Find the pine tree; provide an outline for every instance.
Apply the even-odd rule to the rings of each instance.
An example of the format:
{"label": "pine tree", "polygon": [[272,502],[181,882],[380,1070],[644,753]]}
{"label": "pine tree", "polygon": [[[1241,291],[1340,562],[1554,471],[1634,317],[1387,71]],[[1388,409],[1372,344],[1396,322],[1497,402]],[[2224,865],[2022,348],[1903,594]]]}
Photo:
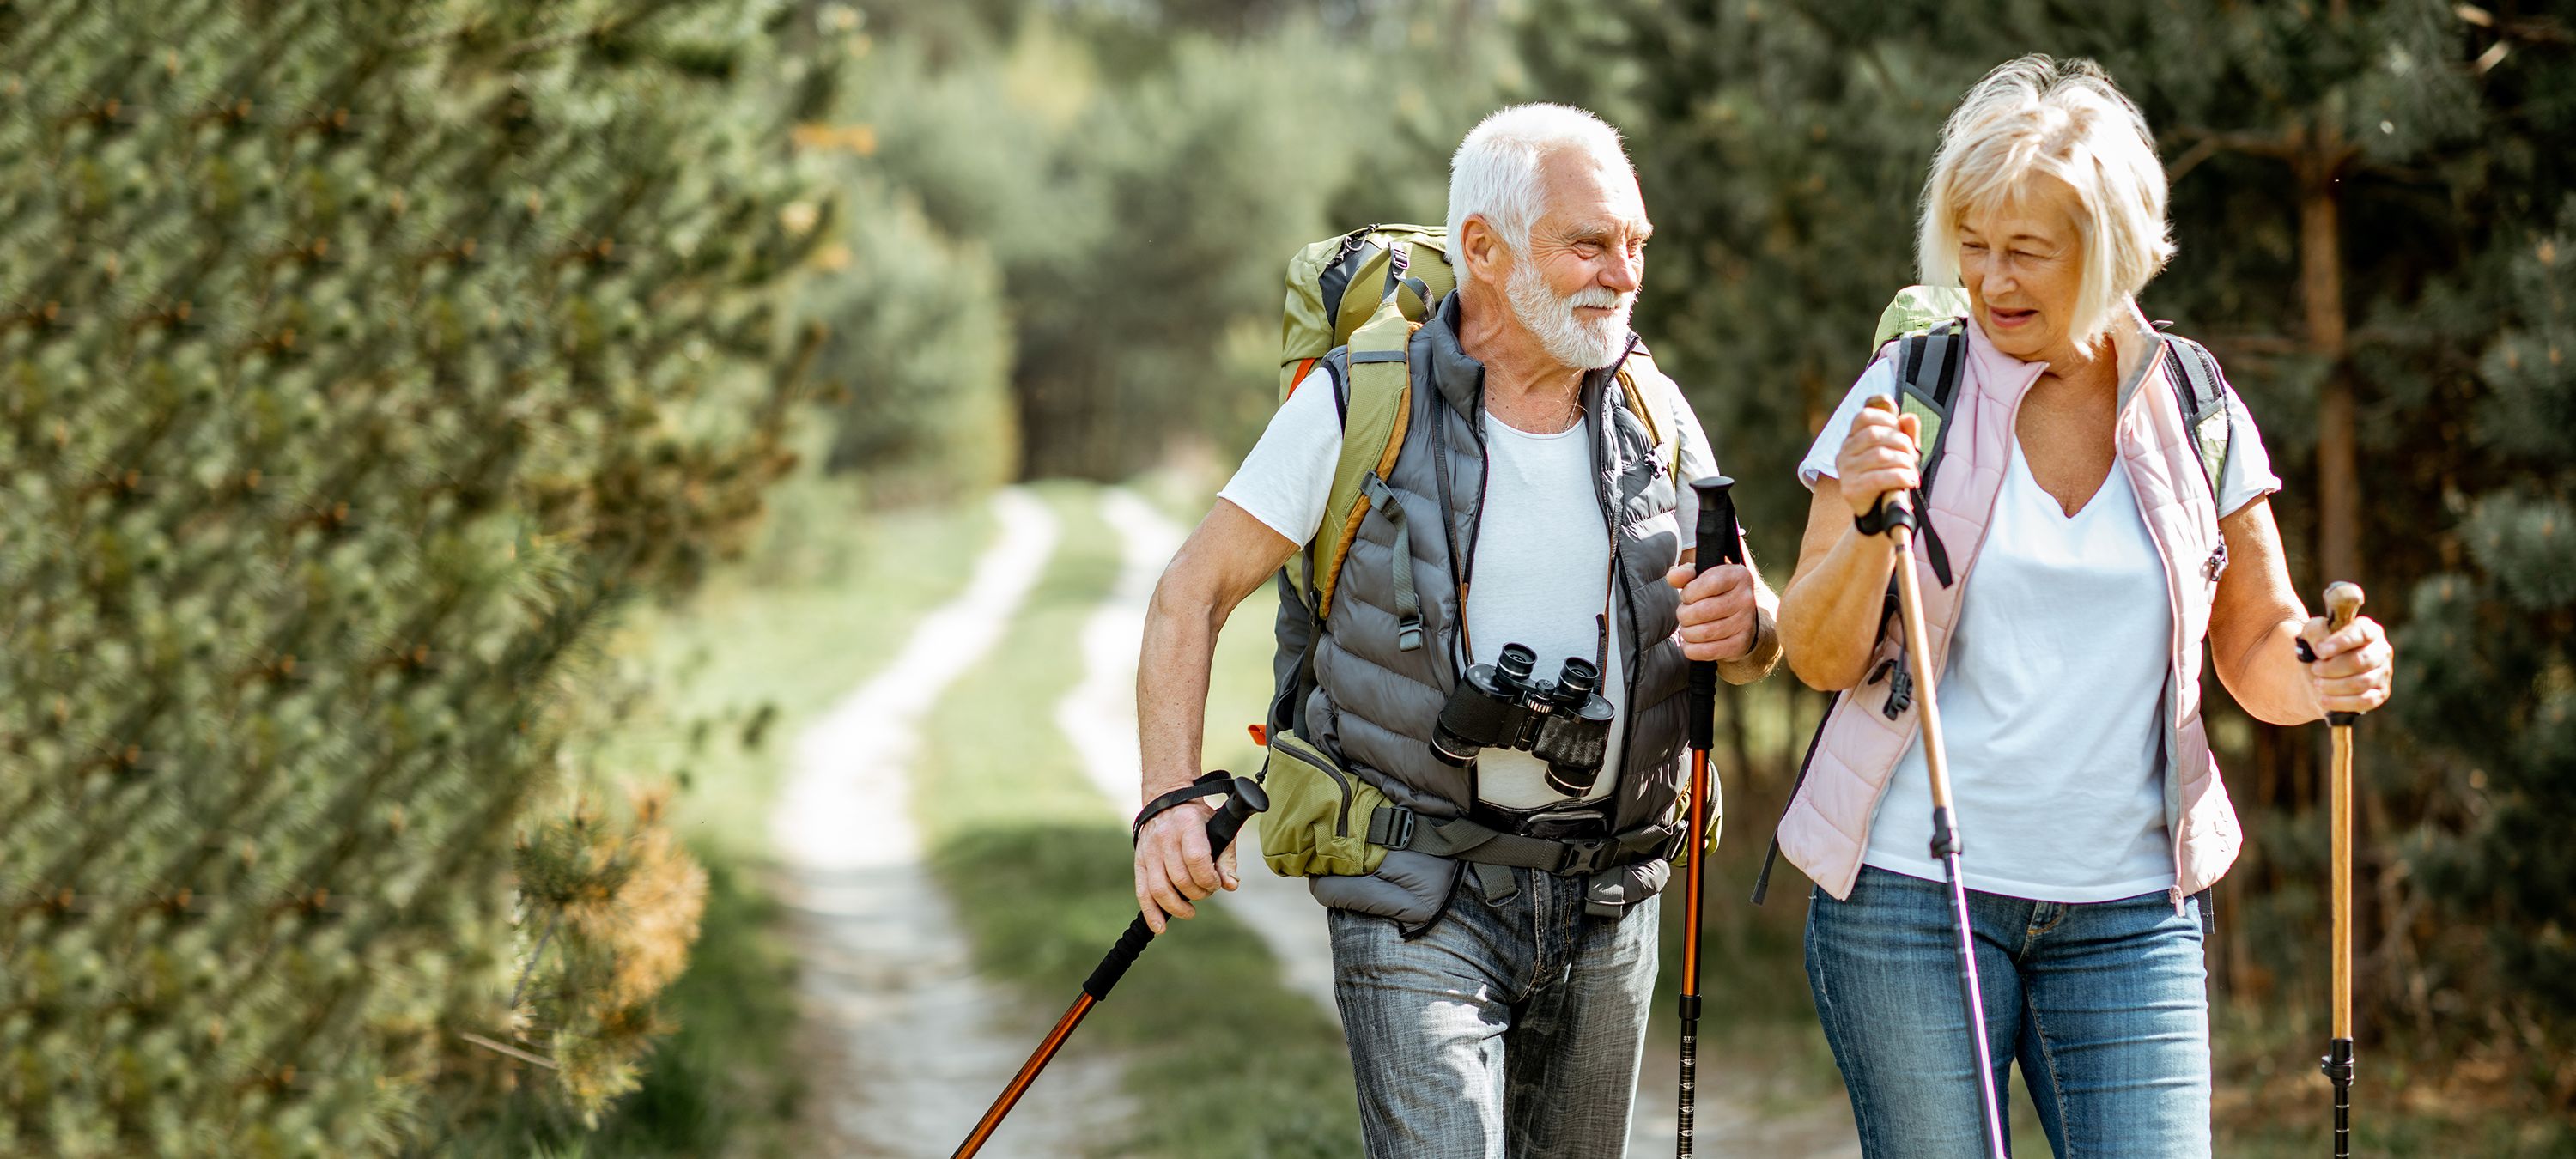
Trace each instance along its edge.
{"label": "pine tree", "polygon": [[[2550,225],[2528,227],[2496,264],[2495,297],[2503,323],[2477,368],[2488,393],[2464,419],[2496,457],[2495,483],[2475,495],[2453,493],[2461,508],[2448,565],[2413,588],[2408,627],[2398,640],[2408,659],[2395,703],[2411,739],[2425,750],[2410,779],[2455,804],[2442,812],[2447,825],[2414,833],[2410,867],[2442,905],[2449,952],[2434,955],[2421,1018],[2467,1016],[2501,1038],[2564,1058],[2567,1028],[2576,1023],[2576,933],[2568,929],[2566,899],[2576,886],[2576,851],[2560,830],[2576,809],[2576,443],[2567,433],[2576,429],[2576,197],[2569,197]],[[2561,1070],[2552,1079],[2560,1106],[2576,1099],[2576,1077]]]}
{"label": "pine tree", "polygon": [[[776,88],[796,71],[772,58],[769,5],[758,0],[231,4],[103,0],[0,10],[0,483],[0,854],[1,1152],[333,1155],[436,1147],[438,1131],[532,1071],[511,1050],[554,1066],[540,1095],[591,1111],[632,1077],[657,991],[694,929],[694,869],[656,834],[651,808],[550,817],[533,808],[568,791],[558,767],[596,632],[628,600],[682,586],[738,537],[791,457],[779,441],[811,334],[782,335],[774,289],[830,215],[828,203],[784,213],[797,191]],[[534,963],[528,1007],[512,1011],[510,987]]]}

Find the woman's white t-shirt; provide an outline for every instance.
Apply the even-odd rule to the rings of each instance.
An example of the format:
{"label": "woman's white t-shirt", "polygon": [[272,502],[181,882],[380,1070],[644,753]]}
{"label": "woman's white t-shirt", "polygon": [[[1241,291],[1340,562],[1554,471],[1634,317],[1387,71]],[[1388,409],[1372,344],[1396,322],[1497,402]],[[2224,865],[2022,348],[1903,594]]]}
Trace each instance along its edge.
{"label": "woman's white t-shirt", "polygon": [[[2098,491],[2071,517],[2034,479],[2015,437],[2007,471],[1965,592],[1937,693],[1963,846],[1963,878],[1967,888],[2021,898],[2073,903],[2115,900],[2169,889],[2177,880],[2164,809],[2160,711],[2168,673],[2171,619],[2165,575],[2126,473],[2115,463]],[[1942,881],[1945,868],[1929,854],[1931,799],[1919,729],[1877,805],[1863,863],[1910,876]],[[2252,420],[2231,392],[2235,423],[2218,508],[2227,514],[2280,487]],[[1799,468],[1802,483],[1834,475],[1834,458],[1866,398],[1897,390],[1893,364],[1883,358],[1867,370],[1817,437]]]}
{"label": "woman's white t-shirt", "polygon": [[[1524,432],[1484,415],[1488,480],[1474,551],[1476,562],[1464,617],[1477,651],[1471,662],[1491,663],[1506,643],[1524,643],[1538,656],[1535,676],[1553,680],[1567,657],[1601,662],[1601,693],[1617,711],[1602,772],[1583,801],[1604,799],[1615,789],[1625,732],[1624,662],[1614,618],[1605,646],[1599,624],[1611,586],[1609,529],[1597,497],[1587,422],[1552,435]],[[1293,543],[1309,543],[1321,525],[1342,440],[1342,425],[1328,373],[1319,369],[1300,382],[1220,495]],[[1559,806],[1575,800],[1545,785],[1546,763],[1526,752],[1486,748],[1477,759],[1478,799],[1514,810]],[[1679,476],[1689,480],[1717,473],[1703,429],[1686,406],[1676,406],[1680,420]],[[1696,523],[1695,493],[1679,486],[1680,512],[1659,517],[1678,530]],[[1416,525],[1411,535],[1441,537],[1441,527]]]}

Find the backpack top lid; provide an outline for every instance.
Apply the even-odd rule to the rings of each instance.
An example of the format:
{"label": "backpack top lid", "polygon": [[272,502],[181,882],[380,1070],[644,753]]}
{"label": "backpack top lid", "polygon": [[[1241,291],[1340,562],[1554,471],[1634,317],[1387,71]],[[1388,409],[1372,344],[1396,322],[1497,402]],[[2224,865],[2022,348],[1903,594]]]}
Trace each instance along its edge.
{"label": "backpack top lid", "polygon": [[1427,317],[1430,307],[1455,288],[1456,279],[1448,263],[1445,227],[1394,223],[1372,225],[1305,246],[1288,262],[1283,327],[1281,401],[1327,352],[1349,343],[1354,332],[1367,323],[1390,294],[1396,296],[1401,315],[1417,323]]}

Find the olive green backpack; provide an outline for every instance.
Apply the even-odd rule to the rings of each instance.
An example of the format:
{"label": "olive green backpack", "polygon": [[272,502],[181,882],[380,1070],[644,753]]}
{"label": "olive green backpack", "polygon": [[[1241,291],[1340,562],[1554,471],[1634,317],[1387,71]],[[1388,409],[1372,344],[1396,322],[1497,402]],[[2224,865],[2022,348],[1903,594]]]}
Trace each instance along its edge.
{"label": "olive green backpack", "polygon": [[[1313,682],[1310,648],[1330,610],[1341,565],[1403,447],[1413,407],[1408,355],[1412,335],[1455,285],[1445,227],[1379,223],[1305,246],[1287,264],[1279,402],[1283,403],[1319,367],[1326,369],[1342,420],[1343,438],[1325,513],[1316,535],[1280,572],[1274,695],[1268,721],[1248,730],[1271,754],[1264,776],[1273,803],[1259,827],[1265,863],[1281,876],[1370,873],[1384,857],[1385,844],[1370,840],[1368,823],[1384,797],[1299,734],[1297,726]],[[1678,458],[1679,427],[1672,409],[1677,392],[1641,347],[1616,372],[1630,409],[1645,422],[1669,470]],[[1423,643],[1418,610],[1400,616],[1398,647],[1409,651]],[[1398,569],[1398,603],[1410,603],[1410,569]],[[1346,377],[1325,356],[1346,345]]]}

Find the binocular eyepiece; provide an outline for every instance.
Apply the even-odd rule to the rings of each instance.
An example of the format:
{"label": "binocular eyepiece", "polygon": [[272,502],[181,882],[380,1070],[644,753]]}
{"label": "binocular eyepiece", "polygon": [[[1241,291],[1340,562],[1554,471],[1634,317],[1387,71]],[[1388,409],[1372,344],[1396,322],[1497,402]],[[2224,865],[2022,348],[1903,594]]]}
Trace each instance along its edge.
{"label": "binocular eyepiece", "polygon": [[1496,663],[1472,665],[1452,692],[1436,722],[1430,748],[1437,759],[1454,766],[1467,767],[1486,746],[1528,751],[1547,763],[1546,783],[1557,792],[1579,797],[1589,793],[1604,761],[1614,710],[1597,692],[1602,675],[1592,662],[1568,657],[1554,681],[1533,678],[1536,656],[1530,648],[1514,642],[1504,648]]}

